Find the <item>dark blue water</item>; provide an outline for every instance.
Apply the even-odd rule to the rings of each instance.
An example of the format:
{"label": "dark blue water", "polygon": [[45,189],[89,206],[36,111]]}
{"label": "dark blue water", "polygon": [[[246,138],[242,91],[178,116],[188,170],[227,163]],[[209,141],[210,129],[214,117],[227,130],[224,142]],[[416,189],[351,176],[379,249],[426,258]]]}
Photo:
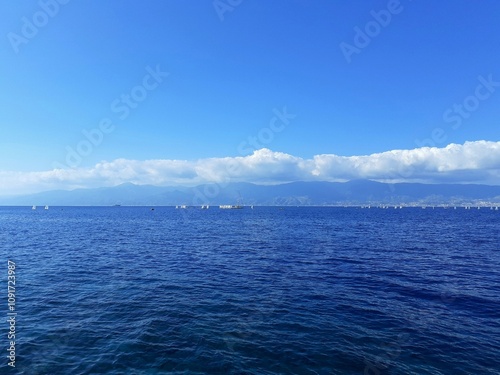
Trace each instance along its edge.
{"label": "dark blue water", "polygon": [[277,208],[273,207],[237,210],[201,209],[176,210],[171,207],[117,207],[99,208],[51,207],[48,211],[1,207],[0,212],[0,251],[3,298],[0,314],[7,317],[7,259],[16,262],[16,369],[7,367],[8,324],[4,322],[0,339],[2,350],[0,373],[20,374],[455,374],[500,374],[500,211],[435,209]]}

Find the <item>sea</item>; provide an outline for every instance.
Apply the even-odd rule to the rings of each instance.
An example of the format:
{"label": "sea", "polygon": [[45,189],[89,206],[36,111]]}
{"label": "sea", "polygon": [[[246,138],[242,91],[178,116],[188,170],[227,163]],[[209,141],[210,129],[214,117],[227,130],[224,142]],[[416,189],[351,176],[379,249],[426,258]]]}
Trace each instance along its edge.
{"label": "sea", "polygon": [[[47,211],[40,207],[0,207],[0,277],[1,283],[0,374],[43,374],[323,374],[500,374],[500,212],[485,207],[469,209],[405,207],[401,208],[318,207],[246,207],[242,209],[151,207],[51,207]],[[15,280],[15,288],[8,297],[8,280]]]}

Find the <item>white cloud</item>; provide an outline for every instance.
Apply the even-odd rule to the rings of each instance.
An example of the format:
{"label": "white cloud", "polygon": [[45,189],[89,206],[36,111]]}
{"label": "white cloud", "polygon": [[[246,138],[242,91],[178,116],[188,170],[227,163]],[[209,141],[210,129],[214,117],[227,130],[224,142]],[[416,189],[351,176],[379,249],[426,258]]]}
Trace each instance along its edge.
{"label": "white cloud", "polygon": [[451,144],[443,148],[421,148],[410,150],[395,150],[368,155],[356,156],[341,156],[330,154],[316,155],[310,160],[267,149],[261,149],[248,156],[202,159],[193,161],[177,160],[147,160],[143,161],[119,159],[109,162],[103,161],[90,168],[61,169],[39,172],[0,172],[0,195],[17,194],[56,189],[69,189],[85,187],[113,186],[127,181],[138,184],[169,185],[194,185],[209,182],[225,183],[242,181],[268,184],[295,181],[341,181],[353,179],[369,179],[386,182],[415,182],[436,183],[440,182],[477,183],[500,185],[500,142],[476,141],[461,145]]}

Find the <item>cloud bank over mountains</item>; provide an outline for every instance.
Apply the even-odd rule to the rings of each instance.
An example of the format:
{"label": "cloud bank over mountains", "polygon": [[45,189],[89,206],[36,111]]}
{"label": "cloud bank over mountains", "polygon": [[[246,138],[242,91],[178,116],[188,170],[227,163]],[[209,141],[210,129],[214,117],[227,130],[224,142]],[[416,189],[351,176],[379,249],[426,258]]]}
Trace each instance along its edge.
{"label": "cloud bank over mountains", "polygon": [[183,185],[188,186],[213,182],[222,184],[232,182],[251,182],[259,184],[273,184],[297,181],[344,181],[356,179],[368,179],[383,182],[458,183],[468,183],[500,185],[500,142],[482,141],[475,141],[462,144],[451,144],[443,148],[426,147],[409,150],[396,150],[360,156],[340,156],[332,154],[315,155],[312,159],[306,159],[280,152],[275,152],[265,148],[258,150],[247,156],[199,159],[194,161],[178,160],[147,160],[143,161],[122,159],[101,162],[90,168],[58,169],[39,172],[18,172],[0,171],[0,195],[21,194],[57,189],[91,188],[96,187],[113,186],[127,182],[165,186]]}

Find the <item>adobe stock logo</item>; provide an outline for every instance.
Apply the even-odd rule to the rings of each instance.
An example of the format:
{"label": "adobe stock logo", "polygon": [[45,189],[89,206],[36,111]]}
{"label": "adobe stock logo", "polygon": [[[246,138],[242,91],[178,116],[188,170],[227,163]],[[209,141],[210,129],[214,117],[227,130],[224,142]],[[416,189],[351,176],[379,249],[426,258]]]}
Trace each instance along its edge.
{"label": "adobe stock logo", "polygon": [[55,17],[60,12],[60,5],[66,5],[71,0],[41,0],[37,3],[41,9],[37,11],[29,18],[25,16],[21,18],[22,24],[20,32],[21,35],[13,32],[8,32],[7,37],[15,53],[19,53],[19,49],[22,44],[26,44],[38,34],[40,29],[44,28],[48,24],[50,19]]}
{"label": "adobe stock logo", "polygon": [[[275,108],[273,110],[273,115],[269,122],[268,126],[260,129],[256,136],[248,136],[246,140],[240,143],[237,148],[239,155],[242,156],[247,155],[258,149],[262,148],[264,144],[268,144],[272,142],[276,133],[283,132],[286,128],[297,115],[287,112],[287,108],[285,105],[282,110]],[[242,165],[233,159],[225,165],[225,176],[223,180],[212,184],[205,184],[202,191],[198,191],[198,187],[194,189],[195,194],[192,201],[193,206],[210,204],[211,200],[218,196],[222,188],[226,187],[234,177],[238,177],[241,172]]]}
{"label": "adobe stock logo", "polygon": [[261,128],[257,135],[258,136],[248,136],[246,141],[241,142],[238,147],[238,151],[240,155],[246,155],[250,154],[254,151],[262,148],[273,141],[275,134],[281,132],[290,124],[290,120],[294,119],[296,115],[287,112],[287,108],[284,106],[282,112],[275,108],[273,110],[274,115],[271,119],[268,127]]}
{"label": "adobe stock logo", "polygon": [[394,15],[401,13],[404,9],[399,0],[389,0],[386,8],[379,11],[372,10],[370,13],[373,19],[366,23],[363,29],[357,26],[353,28],[355,33],[353,40],[353,44],[349,44],[345,42],[341,42],[339,46],[348,64],[351,63],[353,54],[360,54],[362,50],[368,46],[372,41],[375,38],[381,33],[382,29],[387,27],[392,20]]}
{"label": "adobe stock logo", "polygon": [[[472,94],[466,97],[458,103],[455,103],[444,111],[442,117],[445,123],[451,124],[451,130],[457,130],[462,126],[463,122],[471,117],[472,113],[476,112],[481,107],[481,103],[491,98],[500,86],[500,81],[494,81],[492,74],[488,74],[487,78],[481,75],[477,77],[479,83]],[[436,127],[432,130],[430,137],[420,140],[416,138],[415,143],[418,147],[433,147],[446,142],[448,137],[447,130],[441,127]]]}
{"label": "adobe stock logo", "polygon": [[221,22],[224,21],[224,14],[228,12],[232,12],[235,8],[241,4],[243,0],[214,0],[212,4]]}
{"label": "adobe stock logo", "polygon": [[[114,100],[110,104],[110,111],[117,115],[118,119],[122,121],[126,120],[134,109],[138,108],[139,104],[147,99],[148,93],[156,89],[162,83],[169,73],[160,70],[160,66],[158,64],[155,69],[149,66],[146,67],[147,74],[143,76],[141,83],[133,87],[128,93],[124,94]],[[66,151],[65,164],[56,161],[51,166],[56,169],[73,168],[78,167],[85,157],[89,156],[103,141],[105,137],[114,131],[116,127],[113,121],[110,117],[105,117],[100,120],[98,125],[92,129],[88,130],[82,130],[83,139],[78,142],[75,148],[66,145]]]}
{"label": "adobe stock logo", "polygon": [[469,95],[464,99],[462,104],[455,103],[452,108],[445,111],[443,115],[443,120],[448,123],[453,123],[452,127],[455,131],[462,125],[462,121],[469,118],[472,112],[475,112],[480,106],[480,102],[489,99],[500,85],[500,82],[493,80],[492,74],[490,74],[487,79],[482,76],[477,77],[479,84],[477,85],[473,95]]}

